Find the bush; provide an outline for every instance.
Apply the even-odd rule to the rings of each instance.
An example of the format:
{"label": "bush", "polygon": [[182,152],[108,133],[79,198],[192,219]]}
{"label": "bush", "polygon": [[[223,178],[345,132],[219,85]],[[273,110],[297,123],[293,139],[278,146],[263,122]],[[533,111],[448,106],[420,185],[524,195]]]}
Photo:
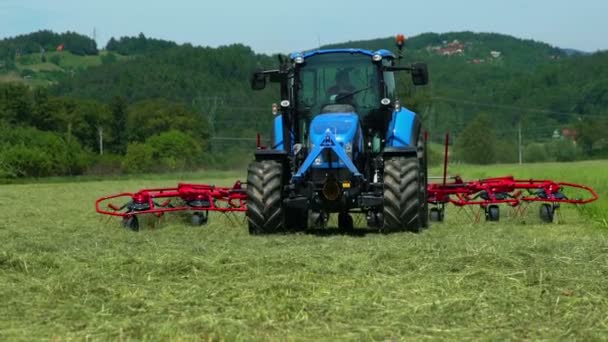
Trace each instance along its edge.
{"label": "bush", "polygon": [[551,160],[551,156],[550,156],[548,151],[546,145],[541,143],[533,143],[525,147],[524,154],[523,158],[525,162],[529,163],[546,162]]}
{"label": "bush", "polygon": [[101,61],[103,65],[107,65],[116,63],[117,62],[117,58],[115,54],[110,52],[101,56]]}
{"label": "bush", "polygon": [[495,150],[495,161],[499,163],[516,163],[519,161],[518,148],[517,144],[512,141],[498,140],[496,143],[494,150]]}
{"label": "bush", "polygon": [[141,173],[150,171],[154,165],[154,157],[153,159],[154,152],[153,148],[143,143],[130,143],[127,148],[127,152],[123,160],[122,164],[122,168],[125,173]]}
{"label": "bush", "polygon": [[199,143],[192,137],[186,134],[176,130],[172,130],[151,137],[146,140],[146,144],[153,149],[153,158],[161,169],[160,171],[174,171],[181,170],[198,165],[201,160],[201,148]]}
{"label": "bush", "polygon": [[51,63],[56,65],[59,66],[61,61],[61,57],[59,55],[55,54],[56,55],[52,55],[49,60]]}
{"label": "bush", "polygon": [[93,175],[117,175],[122,173],[122,165],[123,157],[121,156],[107,153],[103,155],[97,155],[94,159],[93,163],[86,169],[86,174]]}
{"label": "bush", "polygon": [[0,127],[0,177],[5,178],[32,177],[38,177],[81,174],[92,162],[90,154],[83,150],[79,143],[74,139],[68,141],[56,133],[45,132],[32,128],[22,128],[4,126]]}
{"label": "bush", "polygon": [[581,159],[582,154],[582,150],[573,142],[569,140],[566,139],[562,140],[556,140],[550,143],[548,147],[549,153],[553,159],[559,162],[567,162],[576,160]]}

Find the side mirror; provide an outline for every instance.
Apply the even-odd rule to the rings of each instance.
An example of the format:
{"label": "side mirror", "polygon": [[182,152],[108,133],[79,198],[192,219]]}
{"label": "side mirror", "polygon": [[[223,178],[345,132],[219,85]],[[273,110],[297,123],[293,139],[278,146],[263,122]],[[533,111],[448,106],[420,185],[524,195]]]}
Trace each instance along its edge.
{"label": "side mirror", "polygon": [[428,68],[426,63],[416,63],[412,65],[411,70],[412,80],[414,85],[419,86],[428,84],[429,75],[428,74]]}
{"label": "side mirror", "polygon": [[264,73],[262,72],[256,72],[252,75],[251,80],[251,88],[254,90],[261,90],[265,88],[266,86],[266,77]]}

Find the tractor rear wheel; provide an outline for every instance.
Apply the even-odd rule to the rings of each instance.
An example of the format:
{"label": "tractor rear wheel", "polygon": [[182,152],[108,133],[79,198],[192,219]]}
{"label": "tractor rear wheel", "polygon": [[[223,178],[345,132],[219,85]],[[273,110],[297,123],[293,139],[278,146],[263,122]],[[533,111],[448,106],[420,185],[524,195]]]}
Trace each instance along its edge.
{"label": "tractor rear wheel", "polygon": [[383,210],[384,224],[382,230],[385,233],[406,230],[413,232],[419,232],[424,226],[424,218],[421,214],[425,206],[426,199],[422,200],[427,189],[423,190],[420,183],[423,182],[423,175],[420,171],[421,166],[418,157],[393,157],[385,160],[383,182],[384,180],[384,197]]}
{"label": "tractor rear wheel", "polygon": [[250,164],[248,169],[247,184],[247,217],[250,233],[255,235],[276,233],[281,231],[283,227],[284,214],[282,202],[283,168],[281,164],[275,161],[269,160],[257,161]]}

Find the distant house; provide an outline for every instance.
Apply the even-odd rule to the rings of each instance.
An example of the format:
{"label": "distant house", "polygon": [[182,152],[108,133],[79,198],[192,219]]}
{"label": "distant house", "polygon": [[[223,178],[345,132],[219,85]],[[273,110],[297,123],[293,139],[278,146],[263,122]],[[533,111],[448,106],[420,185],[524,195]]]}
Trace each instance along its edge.
{"label": "distant house", "polygon": [[459,42],[458,40],[454,40],[453,42],[445,44],[441,47],[437,48],[436,50],[438,54],[443,56],[460,55],[464,54],[465,47],[463,43]]}
{"label": "distant house", "polygon": [[561,135],[563,138],[567,138],[573,141],[577,141],[576,140],[578,133],[575,129],[567,128],[565,128],[561,130]]}

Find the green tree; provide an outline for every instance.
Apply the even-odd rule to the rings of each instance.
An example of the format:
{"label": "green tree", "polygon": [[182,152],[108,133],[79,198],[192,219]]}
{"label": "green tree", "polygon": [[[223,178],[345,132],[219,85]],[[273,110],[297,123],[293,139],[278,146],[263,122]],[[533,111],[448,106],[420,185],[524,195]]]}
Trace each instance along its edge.
{"label": "green tree", "polygon": [[127,150],[128,141],[127,122],[127,106],[124,98],[120,96],[115,96],[110,104],[110,108],[112,115],[112,123],[111,127],[113,134],[113,141],[110,147],[111,151],[118,154],[124,154]]}
{"label": "green tree", "polygon": [[145,142],[149,137],[157,135],[168,130],[177,130],[185,133],[197,139],[203,147],[210,136],[208,122],[198,113],[191,110],[185,106],[162,99],[156,99],[138,102],[129,107],[126,127],[129,141]]}
{"label": "green tree", "polygon": [[481,114],[465,127],[465,129],[460,133],[456,139],[456,144],[455,151],[457,159],[467,163],[478,164],[488,164],[496,162],[496,152],[495,154],[496,139],[491,122],[485,114]]}
{"label": "green tree", "polygon": [[193,167],[199,164],[202,158],[202,149],[199,141],[191,136],[176,130],[172,130],[154,136],[147,139],[146,144],[152,148],[154,152],[154,159],[165,169],[175,171]]}
{"label": "green tree", "polygon": [[146,144],[142,143],[135,142],[128,145],[127,152],[123,161],[122,164],[123,171],[127,173],[138,173],[149,172],[154,165],[154,151],[152,147]]}

